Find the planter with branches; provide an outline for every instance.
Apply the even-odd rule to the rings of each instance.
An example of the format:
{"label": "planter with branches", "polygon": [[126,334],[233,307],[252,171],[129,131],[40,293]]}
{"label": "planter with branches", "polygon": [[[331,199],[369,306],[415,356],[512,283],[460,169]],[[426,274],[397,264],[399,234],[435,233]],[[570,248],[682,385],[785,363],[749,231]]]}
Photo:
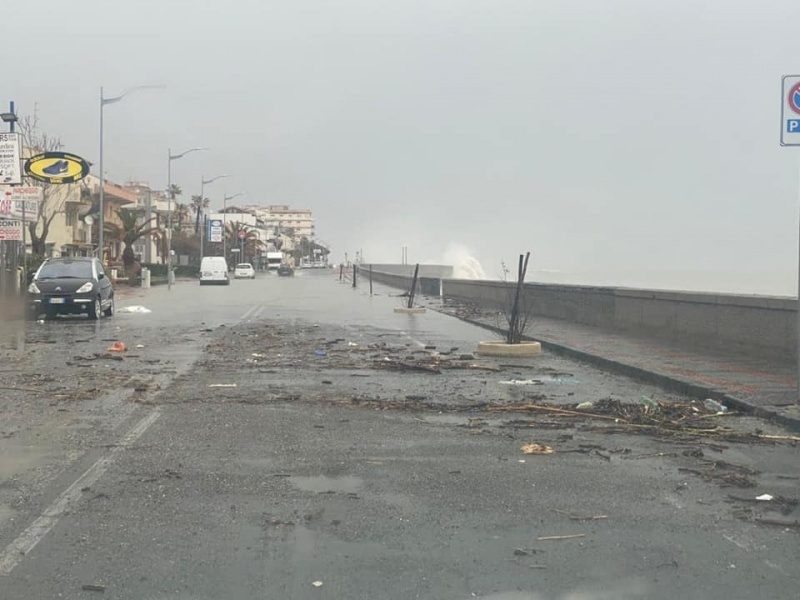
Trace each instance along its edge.
{"label": "planter with branches", "polygon": [[503,341],[488,341],[479,343],[477,352],[482,355],[491,356],[518,356],[522,357],[537,356],[541,354],[541,343],[523,339],[527,327],[532,307],[526,295],[525,281],[530,253],[519,256],[516,282],[510,282],[506,279],[506,286],[507,296],[503,311],[506,318],[507,328]]}

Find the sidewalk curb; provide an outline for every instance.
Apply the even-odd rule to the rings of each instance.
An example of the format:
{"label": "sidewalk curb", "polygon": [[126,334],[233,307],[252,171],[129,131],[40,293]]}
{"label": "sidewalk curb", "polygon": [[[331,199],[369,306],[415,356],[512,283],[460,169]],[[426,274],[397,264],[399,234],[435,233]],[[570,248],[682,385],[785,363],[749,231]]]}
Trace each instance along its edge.
{"label": "sidewalk curb", "polygon": [[[708,398],[714,399],[742,412],[772,421],[796,431],[800,431],[800,417],[783,414],[777,411],[753,404],[746,400],[729,394],[722,389],[709,387],[695,382],[611,359],[544,338],[525,335],[523,339],[540,342],[543,348],[561,355],[580,360],[629,377],[659,386],[666,390],[702,400]],[[507,332],[501,328],[469,318],[453,317],[460,320],[504,336]]]}

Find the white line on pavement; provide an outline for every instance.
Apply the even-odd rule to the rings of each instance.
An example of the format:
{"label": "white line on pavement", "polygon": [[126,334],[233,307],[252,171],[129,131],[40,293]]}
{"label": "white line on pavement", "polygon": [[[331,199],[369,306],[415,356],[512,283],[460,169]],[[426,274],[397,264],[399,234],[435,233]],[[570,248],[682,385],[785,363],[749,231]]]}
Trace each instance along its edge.
{"label": "white line on pavement", "polygon": [[0,576],[7,576],[21,561],[48,533],[58,522],[67,509],[81,498],[83,488],[91,486],[104,474],[116,456],[134,443],[160,416],[160,409],[154,409],[131,428],[114,448],[107,454],[99,459],[65,490],[34,522],[0,553]]}
{"label": "white line on pavement", "polygon": [[239,318],[239,322],[242,322],[246,320],[258,307],[258,305],[255,305],[251,307]]}

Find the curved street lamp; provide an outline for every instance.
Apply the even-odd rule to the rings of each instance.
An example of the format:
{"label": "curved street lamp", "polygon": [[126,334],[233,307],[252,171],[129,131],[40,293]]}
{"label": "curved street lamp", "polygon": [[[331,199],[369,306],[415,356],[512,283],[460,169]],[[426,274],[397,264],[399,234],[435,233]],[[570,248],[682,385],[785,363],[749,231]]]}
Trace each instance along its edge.
{"label": "curved street lamp", "polygon": [[227,262],[226,245],[226,213],[227,201],[243,195],[244,195],[244,192],[240,192],[229,196],[224,194],[223,201],[223,255]]}
{"label": "curved street lamp", "polygon": [[[207,179],[201,174],[201,181],[200,206],[198,206],[198,222],[199,220],[199,212],[203,207],[202,205],[205,199],[204,196],[204,187],[206,185],[223,178],[227,178],[227,174],[223,174]],[[205,235],[205,221],[200,232],[200,255],[201,261],[203,256],[204,239]],[[205,211],[204,216],[205,218]]]}
{"label": "curved street lamp", "polygon": [[207,147],[195,147],[174,155],[172,154],[171,149],[168,149],[168,184],[167,188],[168,202],[167,256],[167,269],[168,291],[171,291],[172,279],[172,251],[171,247],[172,229],[172,198],[173,196],[171,174],[171,165],[172,161],[182,158],[188,154],[193,152],[209,150]]}
{"label": "curved street lamp", "polygon": [[141,85],[130,88],[118,96],[108,97],[104,96],[104,91],[102,86],[100,89],[100,133],[99,156],[100,187],[99,194],[99,257],[102,263],[104,259],[104,227],[105,223],[104,206],[104,185],[105,181],[104,168],[104,107],[109,104],[117,103],[130,94],[136,91],[146,89],[162,89],[166,86],[160,85]]}

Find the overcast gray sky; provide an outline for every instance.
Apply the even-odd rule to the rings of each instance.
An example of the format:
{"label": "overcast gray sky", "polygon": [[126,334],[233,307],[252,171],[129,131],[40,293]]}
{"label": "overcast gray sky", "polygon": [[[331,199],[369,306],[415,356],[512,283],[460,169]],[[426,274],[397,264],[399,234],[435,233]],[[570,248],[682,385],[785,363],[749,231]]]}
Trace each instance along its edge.
{"label": "overcast gray sky", "polygon": [[472,253],[492,277],[521,251],[530,250],[537,277],[587,282],[789,294],[796,290],[799,150],[779,147],[780,75],[800,71],[800,5],[797,1],[493,0],[138,0],[44,0],[4,5],[2,103],[14,99],[22,115],[37,107],[45,131],[61,136],[67,149],[97,161],[100,85],[113,95],[137,84],[164,83],[167,89],[140,92],[106,108],[106,173],[112,180],[143,179],[158,187],[166,186],[167,148],[211,147],[173,163],[173,178],[188,194],[198,193],[201,174],[231,176],[206,188],[217,205],[223,193],[246,191],[252,204],[286,203],[314,209],[319,237],[332,245],[335,260],[363,248],[367,261],[398,261],[404,244],[411,260],[441,260]]}

